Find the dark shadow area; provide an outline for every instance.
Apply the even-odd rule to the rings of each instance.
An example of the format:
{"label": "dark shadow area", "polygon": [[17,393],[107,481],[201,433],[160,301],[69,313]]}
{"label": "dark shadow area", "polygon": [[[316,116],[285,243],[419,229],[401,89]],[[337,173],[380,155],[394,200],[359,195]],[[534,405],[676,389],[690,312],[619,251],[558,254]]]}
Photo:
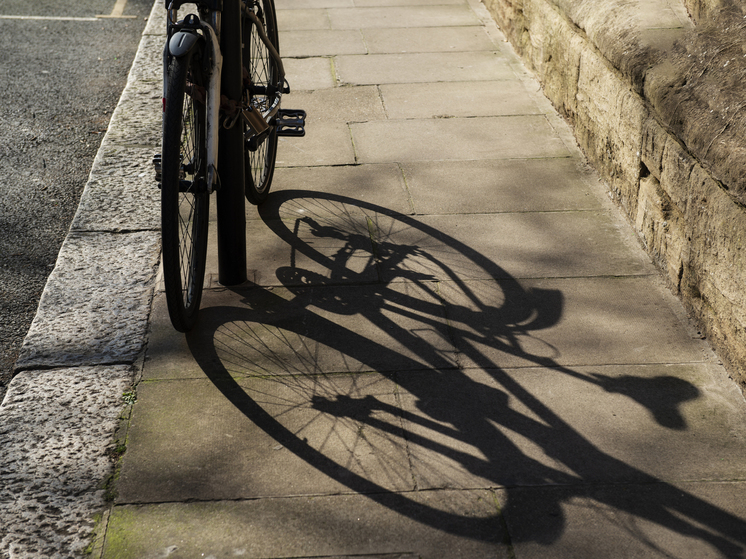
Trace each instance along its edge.
{"label": "dark shadow area", "polygon": [[689,382],[672,376],[659,376],[652,378],[644,378],[625,375],[617,377],[612,377],[600,374],[591,374],[598,385],[608,392],[622,394],[636,401],[648,409],[659,424],[670,429],[681,430],[686,429],[686,423],[681,414],[680,406],[685,402],[697,399],[700,395],[699,390]]}
{"label": "dark shadow area", "polygon": [[[746,547],[746,522],[600,450],[525,386],[518,371],[508,369],[479,350],[485,346],[526,362],[531,371],[541,367],[548,379],[569,377],[603,389],[606,394],[621,394],[645,407],[656,424],[675,431],[687,430],[680,406],[700,396],[696,386],[670,375],[651,378],[583,373],[556,362],[562,348],[546,347],[539,356],[523,348],[522,339],[539,340],[541,331],[557,325],[563,315],[564,295],[555,289],[525,288],[494,262],[415,218],[354,199],[313,192],[286,191],[272,194],[260,211],[265,224],[290,247],[292,265],[277,269],[278,281],[292,293],[288,300],[269,288],[251,285],[235,290],[243,297],[244,308],[210,307],[203,309],[198,328],[186,337],[193,355],[209,379],[236,408],[290,452],[348,488],[406,516],[449,533],[495,543],[504,542],[503,527],[508,525],[512,542],[527,541],[549,544],[561,537],[567,525],[562,504],[583,497],[686,536],[708,543],[726,557],[740,557]],[[333,373],[375,372],[394,382],[414,402],[409,409],[372,395],[314,394],[307,397],[317,414],[334,419],[351,418],[438,462],[458,465],[459,471],[482,479],[484,488],[505,488],[507,499],[493,518],[477,518],[417,504],[404,492],[395,492],[334,460],[286,426],[243,389],[235,374],[243,366],[242,376],[273,376],[274,381],[292,383],[296,377]],[[326,370],[311,358],[303,370],[276,359],[278,371],[269,371],[265,364],[272,347],[231,342],[226,326],[230,324],[244,335],[260,324],[331,349],[355,365],[346,370]],[[515,508],[526,499],[526,488],[541,492],[541,513],[531,520],[531,531],[512,530],[513,519],[525,518],[526,510]],[[391,345],[353,330],[333,319],[361,315],[376,332],[386,332]],[[625,484],[652,487],[655,499],[635,499],[612,486]],[[544,455],[530,455],[515,443],[516,435],[528,441]],[[458,478],[442,481],[435,471],[429,485],[459,487]],[[295,264],[302,258],[316,267],[313,271]],[[656,545],[633,533],[642,545],[655,549]],[[246,364],[256,364],[257,369],[246,371]],[[471,371],[463,362],[477,364]]]}

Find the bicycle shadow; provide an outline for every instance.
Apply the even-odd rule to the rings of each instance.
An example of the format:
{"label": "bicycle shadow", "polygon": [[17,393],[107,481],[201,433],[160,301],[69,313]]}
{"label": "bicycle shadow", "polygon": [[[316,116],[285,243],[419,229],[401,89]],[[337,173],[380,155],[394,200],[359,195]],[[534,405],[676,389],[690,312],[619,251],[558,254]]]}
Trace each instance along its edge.
{"label": "bicycle shadow", "polygon": [[[563,316],[564,295],[555,289],[525,287],[491,260],[416,219],[358,200],[323,193],[285,191],[273,194],[261,210],[262,220],[291,250],[291,265],[276,269],[277,278],[290,295],[282,296],[272,289],[253,285],[236,290],[242,297],[242,307],[206,307],[196,330],[186,337],[200,368],[233,406],[290,452],[348,489],[429,526],[467,538],[499,543],[514,511],[515,493],[525,486],[563,488],[543,502],[543,512],[528,535],[510,530],[513,543],[526,538],[545,545],[558,540],[567,526],[562,504],[580,496],[711,545],[725,556],[738,556],[746,546],[746,522],[600,450],[529,389],[520,377],[483,352],[484,346],[536,367],[630,398],[645,408],[654,422],[672,431],[687,429],[681,406],[701,396],[696,386],[674,376],[643,377],[581,372],[558,363],[559,349],[543,343],[541,352],[527,350],[527,340],[542,342],[538,332],[555,326]],[[350,421],[353,430],[372,429],[380,440],[410,455],[418,476],[418,487],[462,487],[464,480],[480,480],[484,488],[504,488],[503,509],[492,516],[478,517],[455,513],[416,502],[408,492],[392,490],[392,484],[367,476],[365,470],[330,455],[290,427],[255,394],[251,394],[236,380],[247,374],[268,377],[295,390],[299,400],[287,403],[288,413],[304,398],[314,411],[330,421]],[[307,391],[308,385],[298,381],[332,373],[366,373],[375,372],[394,383],[403,395],[393,399],[355,391]],[[656,502],[633,500],[615,491],[588,492],[587,484],[605,482],[655,485]],[[288,358],[251,332],[258,327],[272,328],[275,343],[288,348]],[[354,331],[343,317],[362,318],[373,330]],[[342,358],[328,364],[318,355],[320,346]],[[528,441],[541,451],[529,453],[516,438]],[[638,533],[641,544],[665,553]],[[392,477],[404,478],[406,473],[392,470]],[[235,329],[243,331],[240,344]]]}

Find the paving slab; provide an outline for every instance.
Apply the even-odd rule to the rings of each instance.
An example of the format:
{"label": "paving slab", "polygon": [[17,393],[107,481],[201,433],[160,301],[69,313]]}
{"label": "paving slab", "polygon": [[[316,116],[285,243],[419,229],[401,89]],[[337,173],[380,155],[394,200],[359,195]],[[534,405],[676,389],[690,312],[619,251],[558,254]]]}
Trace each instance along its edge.
{"label": "paving slab", "polygon": [[180,503],[118,507],[111,517],[105,557],[134,558],[165,556],[182,557],[214,556],[289,557],[388,559],[414,559],[418,557],[449,558],[456,554],[460,557],[502,559],[511,556],[502,540],[504,533],[497,514],[492,492],[422,492],[387,494],[370,498],[359,495],[184,504]]}
{"label": "paving slab", "polygon": [[284,31],[281,36],[282,42],[282,57],[331,56],[341,54],[363,54],[367,53],[366,45],[359,30],[312,30]]}
{"label": "paving slab", "polygon": [[498,159],[564,157],[569,156],[568,148],[555,133],[543,115],[495,117],[423,119],[359,123],[350,126],[355,145],[358,162],[365,163],[459,160],[491,160]]}
{"label": "paving slab", "polygon": [[290,84],[291,91],[315,90],[334,87],[336,84],[336,76],[332,64],[331,58],[317,57],[312,58],[294,59],[293,58],[283,59],[283,65],[286,72],[286,78]]}
{"label": "paving slab", "polygon": [[278,11],[283,10],[323,9],[328,8],[351,8],[355,7],[355,0],[278,0],[275,4]]}
{"label": "paving slab", "polygon": [[306,136],[301,138],[291,137],[282,137],[278,139],[278,152],[276,163],[277,167],[304,167],[338,165],[354,165],[356,161],[352,137],[348,125],[344,123],[326,122],[310,122],[305,126]]}
{"label": "paving slab", "polygon": [[[218,290],[206,294],[203,326],[207,331],[206,337],[193,340],[194,347],[212,351],[217,330],[226,352],[235,345],[237,353],[251,352],[231,369],[236,375],[267,374],[302,374],[308,372],[349,372],[418,370],[422,368],[466,366],[495,367],[568,366],[640,363],[700,363],[709,361],[705,346],[692,340],[666,305],[652,299],[629,303],[647,280],[638,279],[524,281],[520,284],[485,282],[422,284],[397,283],[386,287],[271,288],[242,291]],[[169,335],[165,308],[159,304],[153,318],[154,332],[168,347],[152,354],[161,358],[143,377],[199,376],[199,367],[188,357],[177,371],[169,363],[175,338]],[[622,325],[637,322],[641,327],[631,330]],[[602,293],[619,295],[605,302]],[[659,313],[655,319],[647,318],[652,311]]]}
{"label": "paving slab", "polygon": [[441,53],[461,51],[465,52],[486,51],[496,51],[496,46],[490,39],[481,26],[466,26],[464,27],[444,27],[408,28],[404,33],[401,29],[379,28],[366,28],[361,30],[361,34],[364,38],[366,46],[371,54],[400,53]]}
{"label": "paving slab", "polygon": [[[394,7],[431,6],[433,5],[432,0],[354,0],[355,7]],[[462,5],[466,3],[464,0],[438,0],[436,5]]]}
{"label": "paving slab", "polygon": [[136,81],[128,84],[112,117],[106,139],[119,145],[140,146],[159,146],[162,135],[162,89],[149,82]]}
{"label": "paving slab", "polygon": [[514,281],[441,282],[438,293],[443,297],[459,355],[459,366],[499,367],[528,366],[538,364],[571,366],[586,365],[705,362],[712,359],[705,344],[686,329],[686,325],[662,292],[664,287],[656,284],[654,276],[626,277],[573,278]]}
{"label": "paving slab", "polygon": [[[310,218],[300,219],[290,227],[297,233],[293,243],[313,247],[313,254],[298,250],[281,237],[270,234],[272,230],[287,231],[287,224],[267,223],[256,220],[247,222],[247,264],[255,284],[269,286],[283,285],[290,286],[305,286],[311,283],[348,284],[362,282],[375,282],[378,278],[375,266],[370,264],[373,248],[367,221],[364,216],[339,218],[335,216],[324,221],[321,226],[345,233],[326,237],[318,234],[317,223]],[[218,270],[217,250],[217,243],[213,241],[207,262],[209,270]],[[211,224],[211,239],[217,239],[216,225]],[[337,266],[330,265],[336,258],[343,261]],[[265,242],[251,242],[261,237]]]}
{"label": "paving slab", "polygon": [[[250,222],[248,235],[250,268],[263,270],[261,284],[277,284],[270,279],[274,270],[291,265],[294,259],[299,270],[313,272],[323,284],[380,279],[387,282],[403,279],[448,280],[457,276],[463,279],[569,277],[653,274],[654,270],[641,253],[633,253],[604,210],[482,213],[472,214],[466,222],[457,214],[428,215],[415,217],[389,210],[384,206],[337,194],[291,190],[278,195],[262,209],[263,224]],[[325,180],[374,172],[379,166],[360,166],[330,174]],[[391,195],[398,195],[402,208],[407,200],[397,186],[402,182],[394,167],[389,167],[390,173],[385,176],[392,181]],[[270,231],[274,233],[263,243],[249,242]],[[605,248],[601,255],[594,249],[601,245]],[[417,208],[418,198],[416,192],[412,201]]]}
{"label": "paving slab", "polygon": [[597,179],[576,160],[568,158],[555,159],[419,162],[405,163],[401,165],[416,214],[465,214],[538,211],[599,210],[603,207],[592,191]]}
{"label": "paving slab", "polygon": [[[443,280],[454,278],[467,279],[560,277],[643,274],[654,272],[644,258],[631,253],[604,211],[568,211],[519,213],[471,214],[468,220],[454,214],[419,216],[415,219],[379,214],[375,221],[378,246],[390,251],[381,255],[381,275],[386,282],[412,274]],[[596,250],[603,245],[604,251]]]}
{"label": "paving slab", "polygon": [[[122,468],[117,485],[119,503],[178,502],[188,500],[204,501],[349,493],[355,492],[345,484],[360,479],[379,491],[403,491],[415,489],[407,457],[407,444],[396,415],[385,409],[370,412],[367,417],[338,417],[317,409],[316,400],[370,398],[383,403],[390,409],[396,409],[395,383],[379,375],[299,375],[294,377],[221,379],[226,370],[220,367],[206,371],[207,378],[189,380],[148,382],[141,385],[138,396],[142,404],[132,419],[128,449],[132,456]],[[392,432],[374,427],[377,422],[391,426]],[[348,412],[357,413],[353,405]]]}
{"label": "paving slab", "polygon": [[306,123],[321,122],[334,122],[338,123],[365,122],[373,120],[384,120],[386,116],[381,95],[376,86],[367,85],[321,89],[309,91],[295,91],[290,98],[292,102],[288,101],[292,108],[305,110],[307,114]]}
{"label": "paving slab", "polygon": [[[288,221],[294,221],[308,215],[318,217],[349,215],[366,215],[374,213],[370,208],[376,206],[386,211],[407,214],[411,213],[410,195],[399,165],[391,163],[382,164],[307,168],[276,168],[273,184],[274,197],[258,212],[254,209],[247,211],[247,218],[252,219],[260,218],[262,214],[269,219],[280,219]],[[358,201],[364,205],[352,203],[344,204],[342,200]]]}
{"label": "paving slab", "polygon": [[374,84],[409,83],[443,81],[489,81],[511,79],[514,75],[506,57],[496,52],[481,52],[456,52],[354,55],[341,55],[335,58],[335,66],[341,83],[357,85]]}
{"label": "paving slab", "polygon": [[[163,76],[162,59],[154,57],[148,53],[162,51],[166,36],[165,23],[165,18],[158,17],[162,14],[158,6],[154,6],[158,13],[154,19],[152,16],[141,40],[142,49],[139,49],[130,74],[128,79],[133,82],[143,82],[162,83]],[[154,21],[158,21],[159,25],[152,25]]]}
{"label": "paving slab", "polygon": [[[456,358],[444,314],[445,310],[430,285],[396,284],[387,289],[384,296],[376,287],[354,286],[327,288],[290,288],[215,290],[205,294],[200,321],[205,334],[190,340],[190,352],[218,352],[216,359],[233,355],[229,371],[234,376],[290,375],[324,373],[364,373],[375,371],[417,370],[430,367],[456,367]],[[176,367],[167,364],[173,349],[184,348],[168,331],[168,320],[163,305],[154,307],[153,330],[167,347],[153,354],[153,366],[143,372],[143,378],[197,378],[201,364],[188,356]]]}
{"label": "paving slab", "polygon": [[[310,8],[304,9],[283,9],[278,5],[277,15],[280,42],[284,32],[299,30],[310,30],[331,29],[331,25],[328,15],[327,10]],[[286,64],[285,59],[282,64]],[[280,46],[282,50],[282,41]]]}
{"label": "paving slab", "polygon": [[[536,114],[540,113],[534,101],[527,95],[523,83],[513,80],[501,80],[503,81],[449,82],[407,84],[386,84],[379,86],[388,117],[392,119],[414,119]],[[500,95],[495,95],[496,91],[500,91]]]}
{"label": "paving slab", "polygon": [[479,19],[467,4],[451,5],[435,5],[428,4],[419,6],[369,7],[364,7],[348,9],[334,8],[328,10],[329,17],[332,29],[392,28],[398,28],[470,26],[479,25]]}
{"label": "paving slab", "polygon": [[[528,486],[669,482],[744,479],[745,429],[738,390],[723,392],[716,381],[718,370],[710,363],[676,365],[638,365],[509,369],[474,369],[399,373],[396,377],[400,390],[403,425],[407,437],[417,488],[523,487]],[[359,400],[358,407],[378,409],[382,407]]]}
{"label": "paving slab", "polygon": [[601,557],[633,557],[648,558],[669,557],[697,559],[703,557],[740,557],[746,549],[746,511],[745,507],[746,485],[742,482],[707,483],[590,485],[565,487],[518,488],[499,492],[516,559],[544,558],[549,554],[556,558]]}

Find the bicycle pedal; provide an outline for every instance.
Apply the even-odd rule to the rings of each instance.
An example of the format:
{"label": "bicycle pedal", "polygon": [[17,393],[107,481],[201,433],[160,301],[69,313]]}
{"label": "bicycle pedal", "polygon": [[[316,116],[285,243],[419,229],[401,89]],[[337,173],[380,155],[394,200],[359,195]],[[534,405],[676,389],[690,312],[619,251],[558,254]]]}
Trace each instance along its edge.
{"label": "bicycle pedal", "polygon": [[158,153],[153,156],[152,162],[154,167],[155,173],[155,179],[158,184],[159,189],[160,188],[162,179],[161,172],[162,168],[161,163],[161,155],[162,154]]}
{"label": "bicycle pedal", "polygon": [[304,110],[280,109],[277,114],[276,127],[278,136],[284,136],[301,137],[305,136],[305,122],[306,114]]}

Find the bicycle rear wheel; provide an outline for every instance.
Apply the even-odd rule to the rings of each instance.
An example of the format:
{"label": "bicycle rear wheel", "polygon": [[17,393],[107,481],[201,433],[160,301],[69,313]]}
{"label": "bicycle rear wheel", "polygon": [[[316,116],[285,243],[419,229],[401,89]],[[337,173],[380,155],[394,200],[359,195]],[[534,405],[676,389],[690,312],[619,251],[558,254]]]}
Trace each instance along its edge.
{"label": "bicycle rear wheel", "polygon": [[[281,93],[282,84],[278,82],[279,71],[252,19],[244,15],[242,21],[244,79],[246,102],[264,114]],[[265,201],[269,193],[274,171],[278,143],[276,127],[270,122],[270,128],[265,138],[253,138],[245,143],[245,188],[246,198],[253,204],[258,205]],[[273,0],[245,0],[245,5],[251,9],[262,23],[266,34],[273,46],[279,52],[277,24]]]}
{"label": "bicycle rear wheel", "polygon": [[185,332],[191,330],[196,322],[201,300],[205,271],[209,213],[209,196],[206,186],[206,141],[204,92],[200,49],[196,48],[189,54],[172,60],[168,71],[162,146],[162,239],[164,280],[168,309],[172,324],[178,331]]}

